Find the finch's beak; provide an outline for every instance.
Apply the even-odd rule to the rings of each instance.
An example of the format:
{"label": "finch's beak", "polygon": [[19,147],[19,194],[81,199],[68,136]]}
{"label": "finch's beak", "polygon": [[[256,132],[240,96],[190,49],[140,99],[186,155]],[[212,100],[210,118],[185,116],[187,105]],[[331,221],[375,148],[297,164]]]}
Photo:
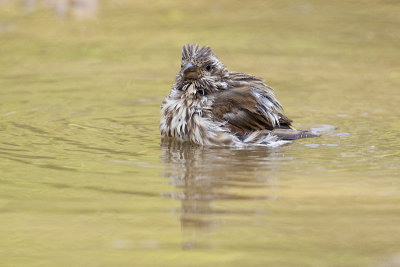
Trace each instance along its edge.
{"label": "finch's beak", "polygon": [[183,75],[185,79],[196,79],[200,78],[201,74],[201,73],[198,67],[194,65],[190,62],[184,66],[182,72],[183,70]]}

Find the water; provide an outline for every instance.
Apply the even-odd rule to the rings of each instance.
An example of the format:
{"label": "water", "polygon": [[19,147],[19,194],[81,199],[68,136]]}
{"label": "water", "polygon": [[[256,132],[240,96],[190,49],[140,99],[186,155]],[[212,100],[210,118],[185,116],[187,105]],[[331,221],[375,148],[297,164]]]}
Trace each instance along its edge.
{"label": "water", "polygon": [[[0,255],[2,266],[257,266],[400,266],[400,142],[399,104],[400,100],[399,35],[398,3],[377,4],[373,2],[361,6],[354,2],[323,4],[318,2],[253,2],[241,9],[224,2],[195,6],[174,2],[154,2],[151,8],[143,3],[102,2],[98,21],[58,20],[46,9],[22,17],[15,6],[0,10],[0,202]],[[228,68],[261,76],[276,89],[276,94],[297,128],[313,128],[322,132],[321,138],[302,140],[276,148],[253,147],[245,148],[207,148],[160,139],[158,128],[160,103],[172,84],[174,76],[179,67],[180,45],[189,41],[211,45]]]}

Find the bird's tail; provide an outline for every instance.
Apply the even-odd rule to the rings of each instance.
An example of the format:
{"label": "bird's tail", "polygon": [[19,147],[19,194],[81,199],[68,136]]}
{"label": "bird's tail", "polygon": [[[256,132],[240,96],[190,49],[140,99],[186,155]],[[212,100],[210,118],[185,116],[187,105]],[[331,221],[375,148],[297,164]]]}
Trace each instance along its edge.
{"label": "bird's tail", "polygon": [[297,139],[308,138],[318,137],[319,135],[312,132],[308,130],[304,130],[282,129],[276,129],[272,131],[266,130],[258,131],[242,136],[241,140],[244,144],[251,145],[258,145],[274,147],[282,145],[290,142]]}
{"label": "bird's tail", "polygon": [[270,133],[278,137],[279,139],[284,140],[294,140],[306,138],[310,138],[319,137],[320,135],[309,130],[305,130],[287,129],[275,129]]}

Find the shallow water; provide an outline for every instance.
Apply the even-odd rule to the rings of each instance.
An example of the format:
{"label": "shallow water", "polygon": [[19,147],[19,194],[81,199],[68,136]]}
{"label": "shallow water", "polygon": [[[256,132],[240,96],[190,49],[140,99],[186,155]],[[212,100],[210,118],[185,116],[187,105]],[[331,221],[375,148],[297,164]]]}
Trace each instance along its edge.
{"label": "shallow water", "polygon": [[[400,266],[400,129],[398,104],[400,100],[399,39],[399,5],[394,2],[359,4],[355,2],[332,3],[279,1],[268,3],[254,1],[244,8],[233,7],[228,2],[212,3],[206,9],[177,2],[154,2],[152,8],[136,3],[110,1],[102,5],[102,12],[96,21],[57,20],[45,9],[21,17],[17,7],[3,7],[0,31],[0,119],[0,255],[2,266],[144,266]],[[160,103],[169,90],[179,65],[180,46],[188,41],[211,45],[229,69],[252,73],[268,80],[297,128],[312,128],[322,133],[320,138],[301,140],[276,148],[255,147],[239,148],[207,148],[160,139],[158,128]],[[202,25],[188,23],[188,17]]]}

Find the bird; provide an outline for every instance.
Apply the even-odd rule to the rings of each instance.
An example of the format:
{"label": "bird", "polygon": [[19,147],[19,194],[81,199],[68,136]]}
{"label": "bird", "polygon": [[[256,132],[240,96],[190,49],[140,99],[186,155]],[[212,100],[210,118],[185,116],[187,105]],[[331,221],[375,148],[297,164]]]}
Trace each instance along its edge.
{"label": "bird", "polygon": [[170,93],[166,96],[161,105],[161,118],[159,127],[162,138],[171,138],[204,146],[233,146],[240,147],[253,145],[268,146],[277,146],[301,138],[317,137],[319,135],[307,130],[296,130],[292,125],[292,121],[285,114],[282,106],[275,96],[274,90],[261,79],[255,76],[239,72],[230,72],[223,64],[209,46],[200,46],[196,44],[187,44],[182,47],[181,69],[177,74]]}

